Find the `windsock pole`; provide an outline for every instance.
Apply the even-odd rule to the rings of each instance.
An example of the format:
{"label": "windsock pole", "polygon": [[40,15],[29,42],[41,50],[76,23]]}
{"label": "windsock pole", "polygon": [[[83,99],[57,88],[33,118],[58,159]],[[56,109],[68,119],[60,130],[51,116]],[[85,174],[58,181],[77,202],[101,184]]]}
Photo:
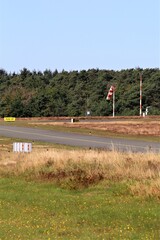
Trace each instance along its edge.
{"label": "windsock pole", "polygon": [[140,73],[140,116],[142,116],[142,73]]}
{"label": "windsock pole", "polygon": [[115,87],[113,90],[113,117],[115,117]]}

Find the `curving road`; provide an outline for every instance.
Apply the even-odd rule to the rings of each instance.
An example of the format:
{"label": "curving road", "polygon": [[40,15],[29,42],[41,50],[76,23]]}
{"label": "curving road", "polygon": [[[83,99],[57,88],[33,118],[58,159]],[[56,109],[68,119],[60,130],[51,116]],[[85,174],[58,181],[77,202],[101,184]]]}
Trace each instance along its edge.
{"label": "curving road", "polygon": [[104,137],[100,137],[88,135],[84,135],[76,133],[71,133],[61,132],[49,130],[44,130],[32,128],[19,127],[11,126],[1,126],[0,124],[0,136],[15,138],[25,139],[33,141],[39,141],[48,142],[67,145],[74,146],[93,148],[100,148],[107,149],[111,150],[114,149],[122,151],[143,152],[151,151],[155,152],[160,153],[160,143],[148,142],[136,140],[131,140],[118,138],[108,137],[109,138]]}

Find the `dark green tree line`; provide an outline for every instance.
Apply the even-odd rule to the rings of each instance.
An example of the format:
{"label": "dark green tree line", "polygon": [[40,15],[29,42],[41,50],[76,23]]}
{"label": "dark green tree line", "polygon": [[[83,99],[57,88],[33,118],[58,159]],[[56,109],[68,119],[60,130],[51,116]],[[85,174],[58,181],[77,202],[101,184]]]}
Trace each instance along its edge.
{"label": "dark green tree line", "polygon": [[9,116],[20,117],[49,116],[84,116],[88,110],[90,111],[92,116],[105,116],[112,115],[112,101],[106,101],[106,96],[111,85],[116,86],[116,115],[139,115],[139,83],[140,73],[142,73],[143,79],[143,113],[148,106],[149,108],[149,115],[160,114],[160,69],[129,69],[118,71],[93,69],[78,71],[74,71],[68,72],[63,70],[62,72],[47,70],[47,68],[44,72],[36,71],[30,71],[25,68],[18,73],[8,73],[4,70],[0,68],[0,117],[5,117]]}

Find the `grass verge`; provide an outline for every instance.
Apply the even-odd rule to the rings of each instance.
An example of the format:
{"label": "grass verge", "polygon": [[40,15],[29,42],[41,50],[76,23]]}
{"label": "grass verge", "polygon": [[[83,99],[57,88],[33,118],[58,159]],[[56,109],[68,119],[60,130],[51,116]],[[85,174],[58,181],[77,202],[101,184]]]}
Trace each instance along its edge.
{"label": "grass verge", "polygon": [[1,228],[0,235],[1,240],[14,240],[21,239],[25,240],[62,239],[66,240],[79,239],[112,239],[134,239],[148,239],[159,240],[160,236],[159,226],[160,218],[160,155],[152,153],[140,154],[111,152],[96,150],[59,149],[39,146],[34,146],[32,153],[28,154],[3,151],[0,152],[0,221]]}
{"label": "grass verge", "polygon": [[1,223],[0,239],[5,240],[11,239],[20,240],[30,239],[47,240],[62,239],[66,240],[79,239],[89,239],[93,240],[102,239],[147,239],[158,240],[160,236],[159,227],[160,215],[159,202],[155,199],[149,198],[135,197],[128,193],[127,185],[123,183],[106,182],[81,190],[76,191],[60,188],[51,183],[28,182],[20,178],[0,178],[1,185],[0,192],[0,225]]}

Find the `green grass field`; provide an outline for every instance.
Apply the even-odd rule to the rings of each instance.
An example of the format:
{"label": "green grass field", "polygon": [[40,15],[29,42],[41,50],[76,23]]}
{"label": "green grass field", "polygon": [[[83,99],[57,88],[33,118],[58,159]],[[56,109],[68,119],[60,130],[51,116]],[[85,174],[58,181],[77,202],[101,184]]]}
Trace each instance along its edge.
{"label": "green grass field", "polygon": [[67,239],[126,239],[145,239],[160,240],[160,209],[159,201],[154,198],[137,197],[130,194],[126,183],[115,183],[111,181],[104,181],[94,186],[85,189],[77,190],[72,190],[61,188],[52,183],[48,183],[31,181],[27,181],[21,178],[0,178],[0,224],[1,228],[0,235],[1,240],[16,239],[26,240]]}
{"label": "green grass field", "polygon": [[90,188],[83,190],[76,191],[59,188],[50,183],[45,183],[27,182],[21,179],[9,178],[1,178],[0,204],[1,228],[0,239],[4,240],[13,239],[66,239],[158,239],[160,238],[159,226],[160,222],[160,213],[159,202],[153,199],[146,199],[134,197],[128,194],[126,184],[114,184],[106,182]]}

